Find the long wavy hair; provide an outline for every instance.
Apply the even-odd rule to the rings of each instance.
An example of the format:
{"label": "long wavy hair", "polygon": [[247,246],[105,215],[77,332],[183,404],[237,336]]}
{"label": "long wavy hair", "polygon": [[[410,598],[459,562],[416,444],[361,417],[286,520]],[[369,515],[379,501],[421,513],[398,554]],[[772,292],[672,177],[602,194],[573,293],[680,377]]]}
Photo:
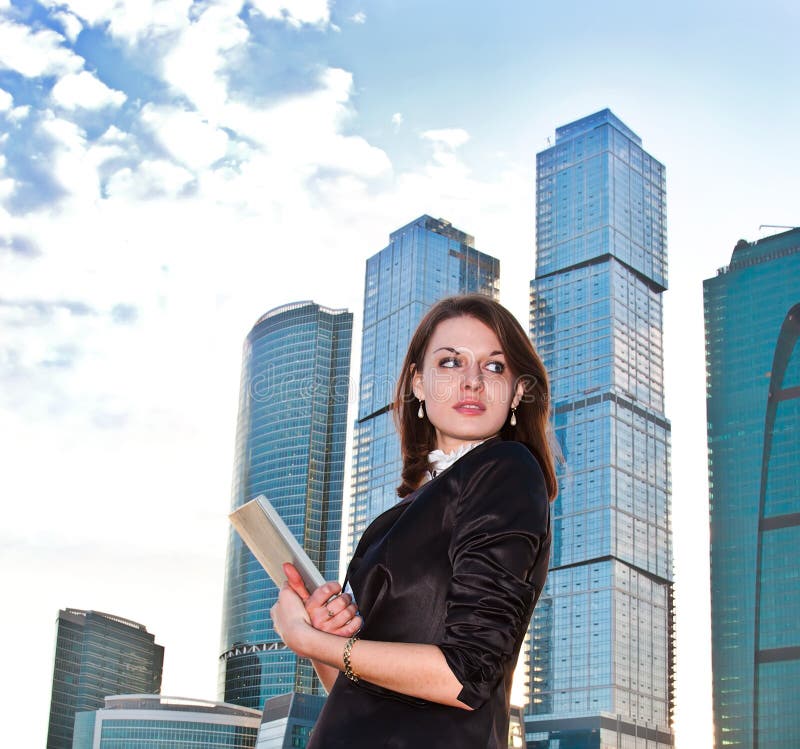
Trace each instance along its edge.
{"label": "long wavy hair", "polygon": [[528,336],[512,314],[497,302],[484,295],[470,294],[445,298],[434,304],[421,321],[412,337],[397,384],[393,406],[395,420],[400,436],[403,463],[402,482],[396,492],[403,498],[418,488],[428,467],[428,453],[437,448],[435,430],[428,418],[420,419],[417,414],[419,403],[413,394],[413,375],[421,369],[427,347],[436,328],[443,321],[461,316],[471,317],[483,323],[496,334],[513,378],[513,393],[519,384],[523,384],[523,394],[516,412],[517,425],[512,427],[506,420],[500,432],[501,439],[517,441],[527,446],[537,459],[543,471],[550,501],[557,495],[555,459],[550,438],[550,389],[546,371]]}

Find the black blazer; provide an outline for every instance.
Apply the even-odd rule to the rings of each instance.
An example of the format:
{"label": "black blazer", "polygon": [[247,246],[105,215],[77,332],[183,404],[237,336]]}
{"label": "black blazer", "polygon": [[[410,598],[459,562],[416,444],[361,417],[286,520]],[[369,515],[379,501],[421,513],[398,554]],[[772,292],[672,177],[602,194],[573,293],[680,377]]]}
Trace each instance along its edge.
{"label": "black blazer", "polygon": [[396,749],[496,749],[507,747],[509,696],[514,666],[531,616],[547,574],[550,545],[550,509],[544,477],[536,458],[520,443],[495,438],[478,445],[441,474],[377,518],[364,533],[346,573],[365,623],[359,637],[369,640],[437,644],[463,688],[458,698],[475,710],[467,711],[395,693],[362,680],[355,684],[340,674],[315,727],[307,749],[373,749],[387,746]]}

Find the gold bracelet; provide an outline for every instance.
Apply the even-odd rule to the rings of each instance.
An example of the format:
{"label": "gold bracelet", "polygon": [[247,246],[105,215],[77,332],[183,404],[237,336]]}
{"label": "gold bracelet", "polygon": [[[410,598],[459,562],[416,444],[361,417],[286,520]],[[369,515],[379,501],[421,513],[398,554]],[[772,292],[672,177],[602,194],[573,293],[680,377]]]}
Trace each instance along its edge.
{"label": "gold bracelet", "polygon": [[359,639],[357,635],[354,635],[350,637],[345,645],[343,653],[344,673],[345,676],[352,681],[357,683],[359,680],[359,676],[353,671],[350,658],[354,643]]}

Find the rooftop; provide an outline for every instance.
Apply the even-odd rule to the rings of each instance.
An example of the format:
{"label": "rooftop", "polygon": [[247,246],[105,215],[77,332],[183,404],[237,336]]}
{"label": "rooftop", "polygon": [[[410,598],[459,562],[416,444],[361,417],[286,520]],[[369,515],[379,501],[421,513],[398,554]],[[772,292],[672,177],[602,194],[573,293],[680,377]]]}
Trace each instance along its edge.
{"label": "rooftop", "polygon": [[437,219],[425,214],[393,232],[390,235],[390,240],[394,240],[395,237],[412,227],[416,227],[425,229],[441,235],[470,247],[474,247],[475,240],[473,236],[456,228],[448,221],[442,218]]}
{"label": "rooftop", "polygon": [[346,308],[336,309],[329,308],[318,304],[309,300],[295,302],[289,303],[273,308],[261,316],[256,322],[253,327],[257,327],[260,323],[284,313],[307,308],[317,308],[322,312],[331,315],[337,315],[349,313]]}
{"label": "rooftop", "polygon": [[605,124],[611,125],[639,145],[641,145],[641,138],[637,135],[612,113],[610,109],[606,108],[598,112],[562,126],[556,128],[556,144],[561,140],[571,138]]}
{"label": "rooftop", "polygon": [[67,608],[59,612],[60,618],[67,618],[77,623],[83,623],[89,615],[103,618],[143,632],[148,632],[145,626],[136,622],[114,615],[98,611]]}
{"label": "rooftop", "polygon": [[141,694],[119,695],[106,697],[104,701],[104,710],[157,710],[202,713],[213,713],[219,715],[235,715],[245,717],[260,717],[261,711],[227,703],[191,698]]}
{"label": "rooftop", "polygon": [[781,233],[762,238],[754,242],[740,239],[734,247],[729,265],[718,269],[717,275],[723,275],[729,272],[760,264],[776,258],[800,252],[800,226]]}

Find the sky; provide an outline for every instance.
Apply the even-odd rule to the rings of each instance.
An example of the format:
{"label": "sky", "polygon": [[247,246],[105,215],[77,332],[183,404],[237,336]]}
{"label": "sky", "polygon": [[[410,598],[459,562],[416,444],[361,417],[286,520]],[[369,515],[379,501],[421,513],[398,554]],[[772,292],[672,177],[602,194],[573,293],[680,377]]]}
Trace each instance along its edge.
{"label": "sky", "polygon": [[144,623],[166,649],[162,693],[215,700],[230,486],[242,340],[260,314],[284,303],[308,299],[355,313],[353,370],[357,374],[365,259],[387,245],[389,233],[424,213],[444,218],[475,237],[477,248],[501,259],[501,300],[527,325],[528,284],[534,273],[534,156],[552,141],[556,127],[608,107],[642,138],[644,148],[666,166],[670,288],[665,295],[666,411],[673,424],[672,477],[677,623],[677,699],[675,726],[678,749],[711,748],[708,574],[708,513],[702,282],[727,263],[737,239],[755,240],[778,231],[761,225],[798,225],[798,83],[796,45],[800,6],[789,0],[646,4],[620,0],[569,3],[390,0],[0,0],[0,581],[6,603],[0,631],[6,677],[0,685],[0,710],[7,746],[43,746],[46,737],[57,611],[66,607],[102,610]]}

